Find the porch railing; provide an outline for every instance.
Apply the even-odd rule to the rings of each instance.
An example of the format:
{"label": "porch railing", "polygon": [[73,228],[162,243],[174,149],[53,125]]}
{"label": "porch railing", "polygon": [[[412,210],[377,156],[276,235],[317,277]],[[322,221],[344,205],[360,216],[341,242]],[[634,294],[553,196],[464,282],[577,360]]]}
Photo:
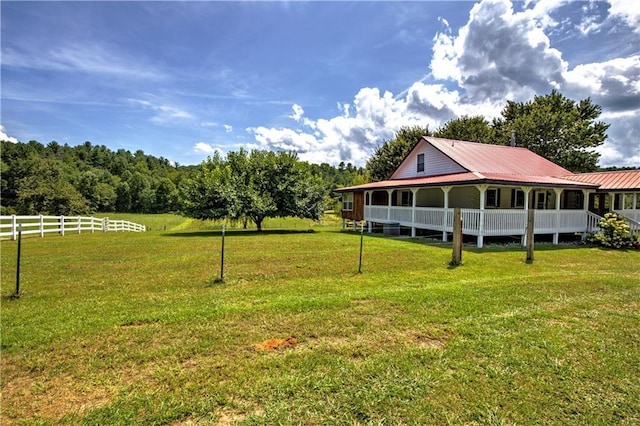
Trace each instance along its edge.
{"label": "porch railing", "polygon": [[632,234],[640,233],[640,209],[625,209],[621,210],[613,210],[618,214],[625,217],[630,228]]}
{"label": "porch railing", "polygon": [[[498,236],[505,235],[524,235],[527,221],[527,214],[526,210],[510,209],[461,209],[463,225],[463,233],[470,235]],[[439,231],[453,232],[453,209],[422,207],[401,207],[365,206],[364,212],[366,221],[389,221],[398,222],[401,226],[421,228]],[[582,210],[535,210],[534,232],[538,234],[585,232],[595,229],[599,216],[591,214]]]}

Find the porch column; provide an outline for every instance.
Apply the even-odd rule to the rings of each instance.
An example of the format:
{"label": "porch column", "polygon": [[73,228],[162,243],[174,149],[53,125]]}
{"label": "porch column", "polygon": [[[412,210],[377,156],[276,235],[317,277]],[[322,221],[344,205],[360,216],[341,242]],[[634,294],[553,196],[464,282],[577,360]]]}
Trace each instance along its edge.
{"label": "porch column", "polygon": [[[556,212],[555,219],[555,230],[558,231],[560,224],[560,207],[561,195],[564,189],[560,188],[554,188],[555,198],[555,208]],[[558,244],[559,240],[559,232],[556,232],[553,235],[553,244]]]}
{"label": "porch column", "polygon": [[583,209],[585,216],[585,229],[582,233],[581,238],[582,241],[585,241],[587,237],[588,215],[587,215],[589,207],[589,201],[590,191],[586,189],[582,189],[583,197]]}
{"label": "porch column", "polygon": [[476,186],[480,193],[480,205],[479,222],[477,242],[477,247],[482,249],[483,245],[484,219],[485,201],[486,191],[489,185],[476,185]]}
{"label": "porch column", "polygon": [[608,194],[610,198],[610,211],[616,210],[615,209],[615,193],[612,192],[608,193]]}
{"label": "porch column", "polygon": [[444,211],[443,220],[443,229],[442,238],[443,242],[447,242],[448,238],[447,226],[447,222],[449,203],[449,193],[452,188],[451,186],[446,186],[441,188],[443,192],[443,199],[444,197],[443,204]]}
{"label": "porch column", "polygon": [[[371,205],[372,193],[374,191],[365,191],[365,207]],[[367,232],[370,233],[372,232],[372,223],[371,221],[366,219],[366,217],[365,216],[365,220],[367,220]],[[368,204],[367,202],[368,199]]]}
{"label": "porch column", "polygon": [[387,189],[388,197],[388,203],[387,216],[387,220],[389,220],[391,219],[391,215],[392,199],[393,190]]}
{"label": "porch column", "polygon": [[415,237],[416,235],[416,229],[415,225],[416,217],[416,196],[419,189],[417,188],[411,188],[412,198],[412,222],[411,233],[411,237]]}
{"label": "porch column", "polygon": [[[521,189],[524,193],[524,204],[523,208],[525,212],[525,218],[527,217],[529,206],[529,195],[533,188],[529,187],[521,187]],[[526,219],[525,219],[521,241],[522,246],[526,246],[527,242],[526,233],[525,231],[526,227]]]}

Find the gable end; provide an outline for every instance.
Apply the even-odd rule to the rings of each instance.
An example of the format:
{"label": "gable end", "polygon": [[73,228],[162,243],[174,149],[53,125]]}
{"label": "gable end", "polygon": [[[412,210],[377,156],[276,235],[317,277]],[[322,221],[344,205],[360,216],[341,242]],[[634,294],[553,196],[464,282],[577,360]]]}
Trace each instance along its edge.
{"label": "gable end", "polygon": [[[442,175],[466,172],[467,170],[436,148],[423,137],[402,162],[390,177],[390,179],[402,179],[422,177]],[[421,161],[423,156],[424,162]]]}

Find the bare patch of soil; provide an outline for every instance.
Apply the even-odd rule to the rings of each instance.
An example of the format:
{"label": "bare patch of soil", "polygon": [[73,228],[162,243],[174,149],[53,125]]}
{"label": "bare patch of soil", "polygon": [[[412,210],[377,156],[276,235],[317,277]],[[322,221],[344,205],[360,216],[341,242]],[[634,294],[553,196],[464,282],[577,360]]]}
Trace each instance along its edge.
{"label": "bare patch of soil", "polygon": [[251,345],[255,348],[260,350],[269,352],[272,351],[281,350],[289,348],[295,348],[298,344],[296,337],[288,337],[284,339],[269,339],[262,342]]}
{"label": "bare patch of soil", "polygon": [[413,338],[414,343],[420,347],[427,349],[438,349],[443,347],[445,343],[443,339],[436,338],[424,335],[416,334]]}

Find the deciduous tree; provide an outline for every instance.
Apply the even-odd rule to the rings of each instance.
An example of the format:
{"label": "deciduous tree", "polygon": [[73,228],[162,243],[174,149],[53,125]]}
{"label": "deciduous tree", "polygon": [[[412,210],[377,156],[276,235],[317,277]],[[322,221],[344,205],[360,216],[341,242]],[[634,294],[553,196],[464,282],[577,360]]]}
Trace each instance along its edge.
{"label": "deciduous tree", "polygon": [[259,151],[255,150],[248,153],[243,150],[229,153],[224,160],[217,154],[203,162],[201,170],[183,184],[181,191],[183,210],[189,216],[201,219],[220,219],[224,218],[234,220],[249,218],[254,222],[260,232],[264,219],[271,217],[297,217],[318,220],[322,214],[325,191],[322,180],[312,173],[308,164],[299,161],[294,153]]}
{"label": "deciduous tree", "polygon": [[523,146],[565,168],[573,172],[587,172],[597,170],[599,155],[594,149],[604,143],[609,125],[597,120],[601,112],[601,106],[594,104],[587,98],[576,102],[553,90],[549,95],[535,96],[533,100],[528,102],[518,102],[508,101],[502,113],[502,117],[494,120],[495,143],[507,145],[514,130],[518,146]]}

